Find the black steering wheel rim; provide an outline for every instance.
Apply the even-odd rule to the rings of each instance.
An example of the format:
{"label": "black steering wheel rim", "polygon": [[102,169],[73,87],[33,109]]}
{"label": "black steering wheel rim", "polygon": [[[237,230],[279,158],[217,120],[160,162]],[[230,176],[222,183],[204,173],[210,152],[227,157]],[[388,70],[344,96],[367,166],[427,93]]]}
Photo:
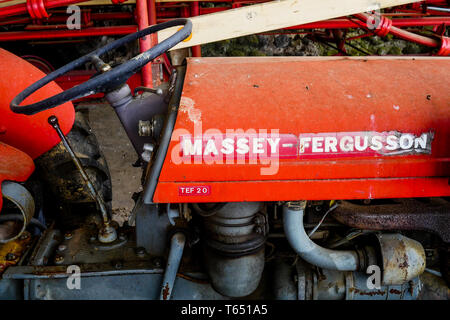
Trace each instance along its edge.
{"label": "black steering wheel rim", "polygon": [[[192,22],[188,19],[175,19],[163,23],[151,26],[147,28],[121,38],[106,45],[56,70],[29,86],[15,97],[9,106],[14,113],[32,115],[45,110],[53,108],[66,102],[96,93],[109,91],[124,83],[135,73],[148,63],[188,37],[191,33],[192,29]],[[167,28],[182,25],[184,26],[174,34],[153,47],[118,66],[111,69],[78,85],[53,96],[29,105],[19,106],[25,99],[44,86],[58,77],[82,65],[87,62],[92,61],[93,57],[98,57],[129,42],[134,41],[140,38]]]}

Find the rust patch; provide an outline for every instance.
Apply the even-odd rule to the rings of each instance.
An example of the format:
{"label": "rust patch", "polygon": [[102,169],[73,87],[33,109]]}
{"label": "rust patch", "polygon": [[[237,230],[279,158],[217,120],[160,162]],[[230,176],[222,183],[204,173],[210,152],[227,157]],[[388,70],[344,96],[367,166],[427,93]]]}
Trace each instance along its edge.
{"label": "rust patch", "polygon": [[360,290],[356,288],[351,287],[350,289],[349,287],[349,292],[353,292],[360,295],[365,296],[363,295],[370,296],[380,295],[384,295],[387,293],[385,292],[380,290],[376,291],[368,291],[368,292]]}
{"label": "rust patch", "polygon": [[392,294],[395,294],[400,295],[402,292],[396,289],[390,289],[390,291],[388,291]]}
{"label": "rust patch", "polygon": [[169,284],[167,282],[164,287],[162,292],[163,294],[163,300],[167,300],[168,297],[170,292]]}

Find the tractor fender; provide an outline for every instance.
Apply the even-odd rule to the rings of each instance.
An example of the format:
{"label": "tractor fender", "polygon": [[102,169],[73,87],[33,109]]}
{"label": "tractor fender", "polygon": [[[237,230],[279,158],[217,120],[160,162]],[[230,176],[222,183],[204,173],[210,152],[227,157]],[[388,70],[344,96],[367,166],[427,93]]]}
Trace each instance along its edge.
{"label": "tractor fender", "polygon": [[[60,126],[65,135],[71,130],[75,117],[75,113],[73,103],[69,102],[54,108],[29,116],[12,112],[10,108],[10,103],[14,97],[30,85],[45,76],[43,72],[28,62],[9,52],[0,48],[0,141],[8,144],[24,152],[34,159],[51,149],[61,141],[54,129],[48,124],[47,120],[49,116],[54,115],[58,118]],[[39,90],[24,101],[24,104],[29,104],[50,97],[63,91],[56,83],[52,82]]]}

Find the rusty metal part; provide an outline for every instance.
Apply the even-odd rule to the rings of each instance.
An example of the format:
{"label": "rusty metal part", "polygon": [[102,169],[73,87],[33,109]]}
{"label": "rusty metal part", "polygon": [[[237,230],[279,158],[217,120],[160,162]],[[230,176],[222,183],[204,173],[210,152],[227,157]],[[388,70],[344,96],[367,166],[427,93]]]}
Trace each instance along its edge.
{"label": "rusty metal part", "polygon": [[345,277],[346,283],[346,300],[416,300],[421,290],[421,283],[418,277],[414,278],[407,282],[397,285],[382,285],[378,288],[368,289],[367,283],[368,275],[361,272],[354,272],[350,273],[346,273]]}
{"label": "rusty metal part", "polygon": [[450,289],[442,278],[432,274],[425,272],[420,277],[421,282],[424,287],[419,296],[418,299],[423,300],[450,300]]}
{"label": "rusty metal part", "polygon": [[23,217],[23,221],[22,226],[19,232],[7,237],[6,239],[0,239],[0,243],[6,243],[15,240],[21,236],[25,231],[26,227],[33,217],[35,212],[35,207],[34,200],[30,192],[24,187],[20,184],[15,182],[7,181],[3,181],[1,184],[1,192],[3,197],[11,201],[20,211]]}
{"label": "rusty metal part", "polygon": [[382,274],[382,281],[383,285],[400,285],[405,283],[420,275],[424,272],[426,264],[426,260],[424,248],[420,243],[399,234],[378,234],[377,237],[380,245],[383,267]]}
{"label": "rusty metal part", "polygon": [[0,274],[2,274],[5,269],[10,266],[17,264],[26,250],[32,239],[30,232],[24,231],[20,237],[14,240],[4,244],[0,245]]}
{"label": "rusty metal part", "polygon": [[180,264],[183,253],[186,240],[186,236],[182,232],[178,232],[172,236],[171,241],[171,245],[168,260],[164,274],[160,296],[160,300],[170,300],[177,274]]}
{"label": "rusty metal part", "polygon": [[102,197],[96,189],[84,169],[80,161],[75,154],[72,149],[68,141],[59,126],[58,119],[56,116],[52,115],[48,119],[49,124],[53,127],[62,141],[67,151],[70,155],[74,163],[78,169],[90,192],[92,197],[94,198],[98,205],[100,209],[103,221],[103,225],[99,231],[98,236],[98,240],[103,243],[109,243],[115,241],[117,238],[117,234],[115,228],[111,225],[111,221],[108,214],[105,203]]}
{"label": "rusty metal part", "polygon": [[[318,269],[311,265],[299,260],[293,268],[291,265],[290,270],[282,270],[289,267],[280,262],[275,271],[279,278],[284,277],[278,287],[277,298],[282,299],[292,300],[296,299],[301,300],[415,300],[421,292],[422,287],[419,276],[405,283],[398,285],[382,285],[369,288],[368,283],[370,276],[364,272],[345,272],[334,270]],[[294,292],[294,288],[292,285],[296,282],[298,292]],[[277,274],[281,271],[284,274]]]}
{"label": "rusty metal part", "polygon": [[393,204],[386,204],[360,205],[346,201],[342,201],[341,205],[333,211],[332,216],[340,222],[353,228],[375,230],[418,230],[431,232],[437,235],[446,243],[450,243],[450,203],[444,199],[438,198],[430,198],[429,203],[413,199],[405,199],[393,200]]}

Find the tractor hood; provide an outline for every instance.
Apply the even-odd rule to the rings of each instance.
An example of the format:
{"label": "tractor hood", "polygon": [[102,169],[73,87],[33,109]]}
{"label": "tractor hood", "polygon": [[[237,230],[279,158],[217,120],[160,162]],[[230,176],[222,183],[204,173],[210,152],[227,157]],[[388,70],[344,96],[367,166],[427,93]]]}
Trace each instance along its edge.
{"label": "tractor hood", "polygon": [[450,72],[450,58],[415,58],[279,57],[236,58],[189,58],[176,124],[154,196],[154,202],[203,202],[338,199],[357,199],[442,196],[450,195],[448,180],[450,173],[450,98],[449,94]]}

